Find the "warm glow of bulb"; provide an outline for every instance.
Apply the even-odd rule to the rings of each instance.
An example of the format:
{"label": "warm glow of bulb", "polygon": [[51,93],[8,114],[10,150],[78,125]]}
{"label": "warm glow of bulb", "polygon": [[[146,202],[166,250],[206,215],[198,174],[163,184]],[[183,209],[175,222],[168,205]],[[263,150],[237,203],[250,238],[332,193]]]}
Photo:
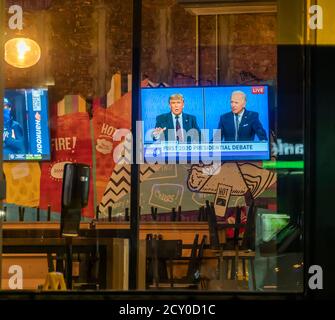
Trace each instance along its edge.
{"label": "warm glow of bulb", "polygon": [[23,40],[19,40],[16,45],[18,57],[19,60],[21,61],[25,59],[25,56],[27,52],[31,51],[31,47],[27,45],[27,43]]}
{"label": "warm glow of bulb", "polygon": [[35,41],[28,38],[15,38],[8,40],[5,44],[5,61],[9,64],[15,67],[20,68],[27,68],[32,66],[36,64],[40,60],[41,54],[41,50],[39,46]]}

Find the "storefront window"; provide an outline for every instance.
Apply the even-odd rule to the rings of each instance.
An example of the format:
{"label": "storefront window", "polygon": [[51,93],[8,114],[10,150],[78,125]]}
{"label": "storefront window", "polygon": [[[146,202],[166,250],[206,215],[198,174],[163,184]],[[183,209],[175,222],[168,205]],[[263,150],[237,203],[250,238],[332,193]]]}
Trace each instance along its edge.
{"label": "storefront window", "polygon": [[[3,202],[2,241],[2,289],[98,291],[141,289],[146,290],[186,290],[232,292],[303,292],[304,180],[304,102],[301,98],[299,82],[304,75],[293,59],[286,63],[298,69],[297,78],[291,78],[284,64],[285,52],[278,41],[282,33],[283,7],[269,0],[253,4],[243,0],[235,4],[209,4],[204,1],[142,1],[141,23],[137,26],[138,34],[134,34],[133,17],[137,14],[130,0],[42,1],[5,0],[3,91],[3,169],[6,187]],[[139,110],[134,101],[134,79],[140,79]],[[131,128],[134,121],[134,112],[138,113],[137,140],[132,139]],[[136,39],[140,45],[138,58],[134,56]],[[135,142],[137,159],[132,158]],[[131,184],[136,180],[137,167],[139,185]]]}
{"label": "storefront window", "polygon": [[[119,125],[119,119],[113,117],[119,115],[128,123],[121,125],[129,129],[130,101],[127,106],[113,107],[129,90],[127,77],[131,74],[132,34],[132,1],[22,1],[5,1],[5,14],[4,113],[3,169],[6,179],[6,193],[4,203],[4,213],[2,271],[2,289],[53,290],[54,280],[63,288],[76,290],[95,289],[126,289],[128,282],[127,264],[116,261],[123,255],[127,263],[129,247],[125,247],[129,237],[129,223],[125,222],[122,228],[109,228],[116,220],[116,212],[105,211],[112,203],[102,207],[101,203],[114,168],[113,150],[118,144],[111,139]],[[98,225],[98,219],[107,221],[105,225]],[[120,222],[126,221],[124,215],[119,217]],[[21,275],[21,281],[13,281]],[[62,273],[62,277],[52,272]]]}
{"label": "storefront window", "polygon": [[[278,23],[277,6],[272,3],[251,7],[247,5],[235,6],[209,6],[183,1],[166,3],[144,4],[143,24],[142,73],[148,79],[141,92],[145,159],[149,164],[142,165],[141,198],[142,210],[140,236],[148,241],[146,289],[154,289],[168,287],[202,290],[245,291],[303,291],[302,229],[303,196],[303,127],[296,126],[293,133],[283,120],[285,107],[278,104],[277,27]],[[201,138],[191,136],[192,129],[200,133]],[[217,129],[222,130],[218,139],[213,132]],[[239,115],[237,127],[233,115]],[[212,145],[218,151],[207,152]],[[179,128],[184,129],[183,134],[178,135]],[[302,124],[301,114],[297,120]]]}

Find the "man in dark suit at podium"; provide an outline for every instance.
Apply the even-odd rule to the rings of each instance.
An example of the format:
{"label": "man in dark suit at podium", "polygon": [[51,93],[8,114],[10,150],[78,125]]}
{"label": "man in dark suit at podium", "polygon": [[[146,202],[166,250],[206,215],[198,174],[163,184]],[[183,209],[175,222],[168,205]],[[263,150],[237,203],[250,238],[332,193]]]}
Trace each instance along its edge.
{"label": "man in dark suit at podium", "polygon": [[242,91],[234,91],[231,95],[231,112],[226,113],[221,115],[218,127],[221,131],[221,140],[228,141],[254,141],[256,135],[260,141],[266,141],[268,140],[266,132],[263,127],[259,119],[259,116],[257,112],[249,111],[245,109],[247,101],[246,94]]}
{"label": "man in dark suit at podium", "polygon": [[169,97],[170,112],[159,115],[156,118],[156,125],[152,135],[154,140],[175,141],[180,143],[184,143],[199,142],[200,136],[200,130],[197,123],[196,117],[192,115],[183,112],[184,104],[184,97],[180,94],[174,94]]}

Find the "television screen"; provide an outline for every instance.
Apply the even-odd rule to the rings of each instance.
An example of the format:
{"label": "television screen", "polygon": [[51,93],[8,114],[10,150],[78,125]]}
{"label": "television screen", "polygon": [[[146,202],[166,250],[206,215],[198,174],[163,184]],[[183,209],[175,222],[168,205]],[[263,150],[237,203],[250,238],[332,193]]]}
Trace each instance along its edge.
{"label": "television screen", "polygon": [[268,86],[214,86],[216,87],[158,88],[141,88],[142,124],[145,162],[178,162],[182,160],[192,164],[200,161],[204,163],[209,163],[214,160],[224,161],[229,160],[235,161],[248,160],[269,160],[270,156],[269,131],[269,122],[268,115],[269,109]]}
{"label": "television screen", "polygon": [[48,94],[47,89],[43,88],[37,89],[6,89],[4,97],[3,108],[4,125],[3,132],[3,159],[13,161],[26,161],[31,160],[35,161],[42,160],[50,160],[50,142],[48,108]]}

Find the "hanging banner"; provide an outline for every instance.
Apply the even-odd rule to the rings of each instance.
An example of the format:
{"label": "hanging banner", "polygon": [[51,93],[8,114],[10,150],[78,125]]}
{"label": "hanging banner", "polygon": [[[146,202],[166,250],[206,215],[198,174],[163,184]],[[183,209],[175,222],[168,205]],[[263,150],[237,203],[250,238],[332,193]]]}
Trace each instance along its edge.
{"label": "hanging banner", "polygon": [[[92,169],[92,147],[90,133],[90,124],[89,117],[87,113],[78,112],[65,115],[55,118],[55,123],[51,132],[52,156],[51,162],[42,162],[41,192],[40,207],[45,210],[50,204],[52,212],[61,212],[61,203],[62,181],[64,166],[67,163],[81,163],[89,165]],[[92,171],[91,169],[90,189],[88,206],[83,209],[82,215],[86,217],[94,217],[93,192],[93,184]]]}
{"label": "hanging banner", "polygon": [[35,207],[39,205],[40,195],[40,183],[41,171],[39,163],[35,162],[16,162],[10,163],[4,162],[3,167],[4,173],[6,177],[6,203],[15,204],[19,206],[30,207]]}
{"label": "hanging banner", "polygon": [[[131,153],[131,141],[125,143],[124,147],[120,148],[116,151],[118,145],[125,142],[127,138],[127,133],[131,126],[131,92],[128,92],[119,99],[106,108],[101,107],[99,100],[94,101],[93,108],[93,120],[95,153],[96,179],[96,199],[98,204],[104,208],[108,206],[112,200],[109,185],[111,183],[115,186],[114,191],[120,194],[117,190],[120,185],[121,189],[120,192],[127,192],[123,185],[125,178],[120,181],[114,178],[113,172],[115,167],[115,157],[118,158],[121,152],[126,152],[123,156],[127,158]],[[145,88],[148,84],[148,80],[143,80],[140,85]],[[117,167],[129,167],[126,163]],[[114,136],[117,131],[119,137]],[[118,129],[124,129],[122,131]]]}
{"label": "hanging banner", "polygon": [[79,95],[66,95],[61,101],[57,103],[57,115],[60,116],[67,114],[78,112],[86,112],[86,102],[84,98],[83,98]]}
{"label": "hanging banner", "polygon": [[115,133],[118,130],[123,128],[130,129],[131,111],[131,94],[128,93],[108,108],[103,108],[96,102],[93,107],[93,117],[94,139],[96,167],[96,186],[97,204],[101,201],[107,185],[114,168],[115,164],[113,156],[115,149],[122,141],[114,141]]}

